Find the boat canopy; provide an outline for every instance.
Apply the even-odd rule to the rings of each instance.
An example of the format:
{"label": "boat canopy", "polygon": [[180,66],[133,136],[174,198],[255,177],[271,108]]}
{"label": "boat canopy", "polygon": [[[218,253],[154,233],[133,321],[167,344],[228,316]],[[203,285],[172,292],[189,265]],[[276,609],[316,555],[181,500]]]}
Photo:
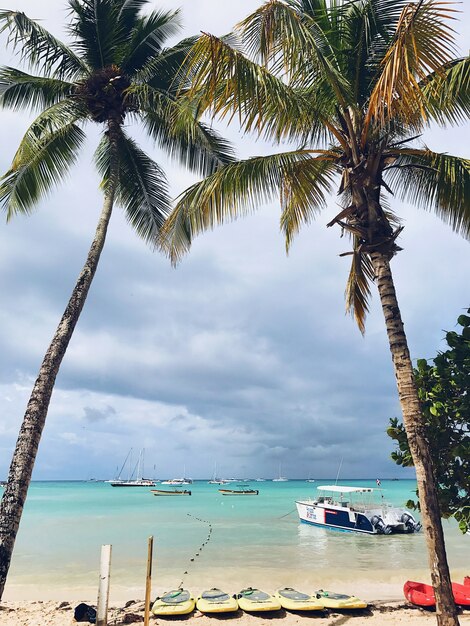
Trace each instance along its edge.
{"label": "boat canopy", "polygon": [[317,486],[318,490],[335,492],[340,493],[369,493],[375,490],[372,488],[347,486],[331,485],[325,485],[321,486]]}

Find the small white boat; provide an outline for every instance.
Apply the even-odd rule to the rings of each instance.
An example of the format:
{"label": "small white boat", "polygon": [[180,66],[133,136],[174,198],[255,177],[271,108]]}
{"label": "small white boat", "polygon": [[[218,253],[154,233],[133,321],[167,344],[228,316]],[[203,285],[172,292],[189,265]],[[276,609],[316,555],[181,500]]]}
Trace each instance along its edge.
{"label": "small white boat", "polygon": [[192,479],[184,478],[174,478],[176,479],[172,479],[166,480],[161,482],[162,485],[172,485],[176,486],[183,485],[188,485],[193,483]]}
{"label": "small white boat", "polygon": [[282,469],[281,463],[279,466],[279,476],[276,478],[272,479],[272,482],[287,482],[289,479],[286,477],[282,476],[281,467]]}
{"label": "small white boat", "polygon": [[[421,528],[421,523],[415,519],[411,513],[402,508],[392,506],[384,502],[375,502],[374,495],[377,490],[373,488],[332,485],[326,485],[316,487],[322,493],[314,499],[296,501],[296,505],[301,522],[329,529],[357,532],[365,534],[376,534],[386,535],[398,533],[409,533],[418,532]],[[322,494],[327,491],[327,495]]]}

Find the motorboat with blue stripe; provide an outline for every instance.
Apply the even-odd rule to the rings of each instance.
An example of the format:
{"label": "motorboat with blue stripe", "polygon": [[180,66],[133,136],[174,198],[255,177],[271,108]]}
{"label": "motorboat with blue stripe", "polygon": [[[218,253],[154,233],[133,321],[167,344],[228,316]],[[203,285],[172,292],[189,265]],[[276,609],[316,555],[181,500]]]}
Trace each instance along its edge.
{"label": "motorboat with blue stripe", "polygon": [[411,533],[418,532],[421,528],[421,524],[410,512],[403,508],[393,506],[385,502],[382,493],[377,500],[377,492],[382,491],[376,488],[332,485],[317,486],[319,495],[313,499],[309,499],[296,501],[296,505],[301,522],[329,529],[379,535],[389,535],[397,533]]}

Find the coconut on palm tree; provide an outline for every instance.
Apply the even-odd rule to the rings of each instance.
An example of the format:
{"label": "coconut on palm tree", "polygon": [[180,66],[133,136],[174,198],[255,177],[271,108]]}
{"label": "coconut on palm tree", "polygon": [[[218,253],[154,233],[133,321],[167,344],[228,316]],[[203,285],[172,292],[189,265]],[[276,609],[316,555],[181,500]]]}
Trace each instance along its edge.
{"label": "coconut on palm tree", "polygon": [[165,47],[166,40],[180,30],[178,11],[168,12],[155,10],[144,15],[142,11],[149,0],[67,0],[70,11],[68,25],[70,44],[62,43],[24,13],[4,10],[0,12],[0,31],[7,33],[9,44],[20,51],[21,58],[36,74],[32,74],[10,67],[0,67],[0,106],[39,112],[22,139],[10,169],[0,181],[0,199],[9,220],[19,213],[29,213],[37,202],[62,180],[78,157],[85,139],[84,126],[89,122],[101,127],[101,139],[95,153],[95,162],[100,175],[104,201],[95,235],[85,264],[41,366],[22,423],[0,508],[0,599],[2,594],[37,451],[57,373],[84,304],[100,258],[113,206],[119,204],[136,233],[155,249],[160,227],[168,214],[170,203],[165,175],[160,166],[138,146],[126,129],[133,122],[140,122],[156,144],[196,172],[208,175],[232,160],[231,148],[217,134],[197,119],[195,107],[182,96],[178,70],[195,38],[187,39],[171,47]]}
{"label": "coconut on palm tree", "polygon": [[351,268],[346,289],[347,309],[352,312],[363,333],[372,283],[376,284],[383,309],[404,421],[416,472],[439,624],[458,624],[452,593],[432,466],[413,375],[413,370],[390,266],[391,259],[399,252],[400,219],[390,206],[391,195],[434,212],[457,233],[470,237],[470,161],[430,150],[420,140],[420,135],[431,122],[457,124],[467,119],[470,108],[470,61],[457,55],[450,21],[456,14],[450,3],[428,0],[269,0],[237,26],[234,33],[221,39],[207,33],[198,40],[187,60],[187,71],[193,82],[191,95],[200,108],[224,119],[238,119],[243,129],[270,140],[295,143],[297,149],[229,164],[187,190],[162,230],[161,245],[176,263],[189,248],[194,235],[255,209],[261,203],[279,196],[282,210],[280,223],[288,249],[296,233],[327,205],[328,193],[337,189],[341,210],[327,226],[337,225],[352,239]]}

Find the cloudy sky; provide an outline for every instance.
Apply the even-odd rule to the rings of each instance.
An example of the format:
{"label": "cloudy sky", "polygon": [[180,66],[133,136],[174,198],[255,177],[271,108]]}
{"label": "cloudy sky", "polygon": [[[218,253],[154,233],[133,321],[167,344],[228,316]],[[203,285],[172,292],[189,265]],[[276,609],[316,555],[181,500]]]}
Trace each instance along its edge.
{"label": "cloudy sky", "polygon": [[[326,211],[299,236],[287,258],[279,228],[279,206],[261,206],[256,214],[197,238],[189,256],[174,270],[163,256],[153,253],[131,230],[118,207],[115,211],[102,260],[83,313],[59,373],[33,477],[37,479],[112,478],[131,448],[145,448],[147,474],[165,477],[187,474],[197,479],[211,475],[216,462],[221,475],[242,477],[277,476],[280,466],[287,477],[335,477],[342,460],[341,477],[411,476],[388,459],[394,443],[384,434],[390,417],[401,415],[379,299],[375,292],[364,338],[344,310],[344,293],[349,261],[337,255],[349,249],[349,242],[325,226],[338,211],[333,197]],[[27,400],[40,364],[86,256],[101,207],[98,179],[90,160],[98,137],[91,128],[89,147],[65,184],[37,207],[33,215],[0,222],[0,479],[5,478]],[[433,357],[460,313],[469,306],[469,245],[432,215],[405,205],[399,208],[405,227],[401,240],[404,251],[392,262],[395,280],[413,358]],[[261,3],[257,0],[236,3],[212,0],[160,0],[158,7],[181,7],[185,26],[182,36],[203,30],[221,35]],[[12,0],[8,6],[43,20],[46,27],[62,38],[65,15],[65,0]],[[28,122],[28,115],[0,112],[1,171],[5,172]],[[431,149],[468,156],[468,144],[461,129],[431,129],[424,138]],[[142,143],[166,170],[175,196],[196,179],[146,142]],[[235,127],[226,131],[241,157],[266,153],[271,147],[238,134]],[[464,12],[456,25],[463,50],[469,47],[461,34],[470,30],[470,11],[459,5]],[[12,63],[2,39],[1,63]]]}

